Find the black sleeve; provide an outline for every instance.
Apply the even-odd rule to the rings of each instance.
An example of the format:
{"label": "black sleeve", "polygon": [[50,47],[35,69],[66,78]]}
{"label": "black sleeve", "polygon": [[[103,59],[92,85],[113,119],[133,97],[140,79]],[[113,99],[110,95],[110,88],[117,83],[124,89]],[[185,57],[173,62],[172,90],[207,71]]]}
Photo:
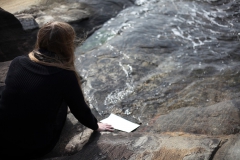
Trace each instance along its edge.
{"label": "black sleeve", "polygon": [[68,71],[69,74],[65,77],[66,83],[65,85],[64,83],[64,97],[72,113],[76,118],[81,123],[85,126],[92,129],[93,130],[97,130],[98,128],[97,120],[86,103],[85,102],[82,91],[81,90],[74,72],[72,71]]}

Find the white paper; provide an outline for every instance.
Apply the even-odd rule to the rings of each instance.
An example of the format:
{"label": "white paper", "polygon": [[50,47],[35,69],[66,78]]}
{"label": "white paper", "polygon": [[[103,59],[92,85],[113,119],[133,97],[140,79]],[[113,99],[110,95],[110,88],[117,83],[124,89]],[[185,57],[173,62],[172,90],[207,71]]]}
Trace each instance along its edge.
{"label": "white paper", "polygon": [[129,121],[120,117],[116,115],[111,113],[109,117],[100,121],[100,122],[105,123],[112,125],[113,128],[114,126],[114,129],[121,130],[121,131],[130,132],[134,130],[135,129],[141,125],[139,125],[137,124]]}

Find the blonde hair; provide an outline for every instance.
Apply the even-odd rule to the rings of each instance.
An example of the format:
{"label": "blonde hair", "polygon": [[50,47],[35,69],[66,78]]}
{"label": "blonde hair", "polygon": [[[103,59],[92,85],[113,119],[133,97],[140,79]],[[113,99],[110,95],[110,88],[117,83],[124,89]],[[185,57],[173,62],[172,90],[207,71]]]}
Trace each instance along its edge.
{"label": "blonde hair", "polygon": [[[33,61],[44,65],[53,66],[69,70],[72,70],[76,72],[74,65],[74,62],[75,58],[74,53],[75,47],[74,42],[76,35],[74,30],[72,26],[66,23],[62,22],[58,22],[54,21],[56,22],[51,22],[47,23],[40,28],[37,35],[37,39],[34,50],[29,54],[30,59]],[[37,58],[33,55],[40,54],[39,49],[43,49],[55,54],[55,57],[49,57],[45,55],[42,55],[43,57],[48,59],[48,61],[42,61]]]}

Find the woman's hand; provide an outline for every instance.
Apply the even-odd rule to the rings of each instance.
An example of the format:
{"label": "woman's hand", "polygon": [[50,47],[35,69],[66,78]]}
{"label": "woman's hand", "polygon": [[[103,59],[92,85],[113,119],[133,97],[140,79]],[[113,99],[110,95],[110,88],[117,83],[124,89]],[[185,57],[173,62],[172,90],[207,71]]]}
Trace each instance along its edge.
{"label": "woman's hand", "polygon": [[104,123],[98,123],[98,127],[97,131],[101,132],[102,131],[112,131],[110,132],[114,131],[114,129],[111,125]]}

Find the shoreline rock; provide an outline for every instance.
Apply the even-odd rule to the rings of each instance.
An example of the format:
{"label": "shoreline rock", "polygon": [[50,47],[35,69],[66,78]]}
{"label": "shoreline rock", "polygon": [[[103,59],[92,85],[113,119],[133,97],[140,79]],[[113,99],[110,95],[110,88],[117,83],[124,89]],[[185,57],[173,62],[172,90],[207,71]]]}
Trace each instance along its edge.
{"label": "shoreline rock", "polygon": [[[99,134],[86,129],[76,122],[73,116],[69,114],[61,139],[53,151],[41,159],[69,160],[82,159],[166,159],[177,160],[182,159],[187,160],[200,159],[219,160],[223,159],[234,160],[240,157],[239,149],[240,145],[239,136],[240,127],[239,116],[240,76],[239,67],[239,43],[238,34],[240,2],[232,2],[224,0],[204,2],[196,1],[137,1],[136,6],[130,1],[121,1],[117,0],[100,2],[92,0],[88,4],[94,12],[87,14],[78,20],[69,21],[80,36],[87,34],[88,39],[76,49],[76,66],[79,73],[84,78],[83,87],[85,97],[97,118],[101,120],[112,112],[141,125],[136,131],[127,134],[117,131]],[[39,10],[30,9],[21,13],[30,14],[35,18],[43,17],[43,21],[55,16],[45,5]],[[67,4],[59,2],[48,6],[57,8]],[[124,7],[131,7],[121,11]]]}
{"label": "shoreline rock", "polygon": [[39,27],[38,23],[37,23],[32,15],[28,14],[17,14],[19,15],[15,15],[15,16],[20,22],[21,23],[24,30],[27,30],[39,28]]}
{"label": "shoreline rock", "polygon": [[195,135],[178,132],[170,133],[157,134],[141,133],[122,133],[118,134],[110,133],[103,133],[101,134],[96,132],[91,135],[87,144],[83,147],[81,151],[72,156],[58,158],[54,158],[51,160],[75,160],[80,159],[84,160],[93,159],[104,159],[108,160],[117,159],[129,159],[127,160],[145,159],[174,160],[178,160],[182,159],[187,160],[191,160],[210,159],[214,157],[213,153],[218,150],[222,143],[225,139],[215,137],[211,137],[202,135]]}
{"label": "shoreline rock", "polygon": [[24,41],[24,36],[25,34],[21,24],[15,16],[0,8],[0,23],[1,21],[0,28],[0,62],[8,61],[12,59],[17,56],[21,55],[24,53],[19,49],[18,49],[20,45],[22,45],[23,42],[21,41]]}

